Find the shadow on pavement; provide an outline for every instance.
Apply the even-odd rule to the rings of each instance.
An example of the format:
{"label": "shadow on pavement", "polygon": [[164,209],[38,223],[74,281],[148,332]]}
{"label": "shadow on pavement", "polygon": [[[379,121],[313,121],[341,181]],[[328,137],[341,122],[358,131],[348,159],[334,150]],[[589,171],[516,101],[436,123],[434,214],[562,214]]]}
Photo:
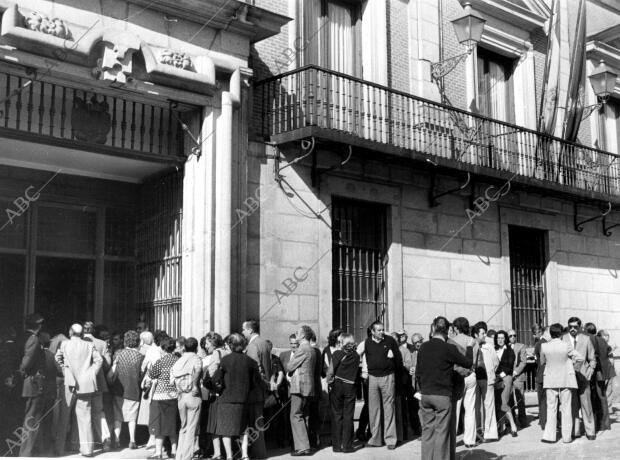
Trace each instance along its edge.
{"label": "shadow on pavement", "polygon": [[498,455],[494,453],[481,449],[474,448],[469,450],[460,452],[457,453],[456,458],[459,460],[500,460],[506,457],[503,455]]}

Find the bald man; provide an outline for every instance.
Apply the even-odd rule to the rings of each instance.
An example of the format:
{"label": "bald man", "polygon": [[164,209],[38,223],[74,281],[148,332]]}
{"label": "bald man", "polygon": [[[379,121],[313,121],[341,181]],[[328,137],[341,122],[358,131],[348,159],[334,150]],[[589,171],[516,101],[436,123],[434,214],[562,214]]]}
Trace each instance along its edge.
{"label": "bald man", "polygon": [[93,395],[98,391],[97,380],[97,375],[102,365],[103,359],[101,355],[96,349],[93,342],[82,340],[83,329],[80,324],[73,324],[70,329],[70,339],[62,343],[56,354],[56,360],[63,369],[66,401],[69,409],[69,415],[75,409],[80,442],[80,453],[86,457],[92,457],[94,448],[91,413]]}

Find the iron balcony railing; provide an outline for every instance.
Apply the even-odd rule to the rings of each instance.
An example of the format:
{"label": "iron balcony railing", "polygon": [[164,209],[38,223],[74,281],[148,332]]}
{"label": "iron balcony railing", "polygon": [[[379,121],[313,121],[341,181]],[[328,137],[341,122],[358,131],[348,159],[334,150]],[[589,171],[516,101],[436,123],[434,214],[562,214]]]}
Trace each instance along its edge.
{"label": "iron balcony railing", "polygon": [[375,145],[382,144],[427,155],[431,158],[444,158],[463,164],[505,172],[512,175],[541,180],[584,191],[616,196],[620,195],[620,163],[618,155],[546,135],[540,132],[478,115],[446,105],[438,103],[344,74],[309,65],[256,83],[263,136],[275,142],[289,140],[294,131],[307,132],[307,128],[316,128],[324,132],[351,135]]}
{"label": "iron balcony railing", "polygon": [[24,138],[37,138],[45,143],[45,138],[53,138],[68,146],[108,150],[120,150],[159,158],[184,156],[184,137],[179,117],[184,115],[173,111],[165,101],[158,103],[148,103],[66,86],[37,79],[35,75],[0,72],[0,130],[5,135],[19,136],[23,133],[28,133]]}

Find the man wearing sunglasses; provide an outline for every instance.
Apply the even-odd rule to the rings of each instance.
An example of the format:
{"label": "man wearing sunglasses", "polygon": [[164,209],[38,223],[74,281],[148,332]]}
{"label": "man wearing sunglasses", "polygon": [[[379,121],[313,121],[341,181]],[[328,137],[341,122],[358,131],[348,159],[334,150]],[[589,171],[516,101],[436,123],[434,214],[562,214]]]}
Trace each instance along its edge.
{"label": "man wearing sunglasses", "polygon": [[526,348],[524,344],[517,342],[517,335],[515,331],[511,329],[508,332],[509,345],[514,352],[516,357],[513,374],[513,394],[516,401],[514,402],[518,411],[518,421],[521,428],[526,427],[528,423],[525,409],[524,392],[526,377],[525,369],[527,364]]}
{"label": "man wearing sunglasses", "polygon": [[577,358],[573,358],[574,368],[577,380],[578,388],[572,391],[572,411],[574,422],[574,437],[581,437],[581,424],[578,416],[580,408],[582,415],[587,439],[592,440],[596,439],[595,430],[595,423],[591,400],[590,381],[595,370],[596,366],[596,360],[594,348],[592,342],[589,337],[581,332],[581,320],[576,317],[571,317],[568,321],[568,327],[569,333],[563,336],[563,340],[568,343],[578,354]]}

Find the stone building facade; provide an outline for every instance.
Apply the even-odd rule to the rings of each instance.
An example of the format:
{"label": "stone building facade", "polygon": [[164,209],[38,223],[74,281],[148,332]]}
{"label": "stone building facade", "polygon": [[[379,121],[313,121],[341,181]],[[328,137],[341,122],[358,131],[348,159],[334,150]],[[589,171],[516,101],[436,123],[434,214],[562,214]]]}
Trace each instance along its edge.
{"label": "stone building facade", "polygon": [[105,0],[101,1],[25,0],[17,2],[1,1],[0,66],[1,95],[0,196],[4,218],[0,232],[0,324],[21,329],[24,316],[36,310],[44,316],[50,333],[63,332],[75,321],[91,320],[122,332],[141,319],[176,336],[182,333],[197,335],[209,329],[227,330],[236,321],[239,277],[232,257],[238,257],[238,246],[231,237],[232,213],[244,201],[243,177],[249,113],[250,44],[277,33],[288,18],[238,0],[213,1],[183,0]]}
{"label": "stone building facade", "polygon": [[[547,56],[554,51],[559,64],[557,99],[565,101],[576,37],[578,2],[476,0],[470,3],[486,20],[482,39],[470,54],[456,39],[450,20],[462,14],[465,3],[457,0],[427,0],[303,1],[269,0],[255,3],[292,18],[280,33],[253,46],[252,63],[255,73],[253,122],[248,153],[248,191],[260,190],[260,209],[247,217],[247,315],[260,317],[264,333],[281,345],[300,322],[312,325],[324,339],[331,328],[344,327],[362,339],[370,322],[381,317],[388,331],[426,332],[435,315],[487,321],[492,328],[516,328],[521,341],[531,342],[529,328],[533,322],[565,324],[571,315],[609,330],[613,338],[620,333],[620,232],[610,228],[620,221],[618,207],[620,192],[616,162],[620,87],[618,83],[607,104],[581,122],[575,144],[563,139],[566,104],[558,103],[558,116],[545,134],[540,116],[549,75]],[[612,2],[595,0],[584,3],[586,76],[592,73],[602,58],[619,75],[620,37],[617,25],[620,11]],[[465,54],[446,75],[432,78],[433,63]],[[584,106],[598,102],[586,77]]]}

